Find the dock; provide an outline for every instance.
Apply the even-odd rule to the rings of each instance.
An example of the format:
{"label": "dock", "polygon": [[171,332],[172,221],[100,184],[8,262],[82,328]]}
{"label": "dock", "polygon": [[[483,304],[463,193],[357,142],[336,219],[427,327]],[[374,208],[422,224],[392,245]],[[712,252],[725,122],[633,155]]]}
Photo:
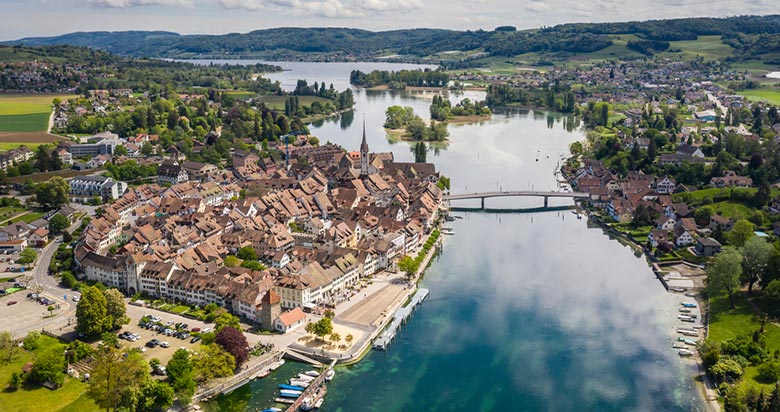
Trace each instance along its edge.
{"label": "dock", "polygon": [[285,412],[296,412],[301,406],[306,398],[310,398],[313,402],[317,402],[323,398],[327,390],[325,382],[326,371],[332,369],[336,365],[336,360],[332,360],[330,364],[326,369],[321,371],[320,375],[315,378],[299,397],[294,400],[286,410]]}
{"label": "dock", "polygon": [[429,295],[429,289],[421,288],[413,295],[410,302],[407,306],[400,308],[394,313],[392,322],[387,328],[377,339],[374,343],[373,347],[380,350],[385,350],[386,348],[396,335],[398,329],[408,318],[419,304]]}

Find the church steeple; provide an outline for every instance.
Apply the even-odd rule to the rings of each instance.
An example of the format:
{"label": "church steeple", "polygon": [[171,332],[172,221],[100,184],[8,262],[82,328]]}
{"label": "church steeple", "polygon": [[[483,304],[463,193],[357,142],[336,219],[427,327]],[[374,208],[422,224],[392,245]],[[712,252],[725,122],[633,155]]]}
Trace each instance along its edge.
{"label": "church steeple", "polygon": [[367,176],[369,173],[369,149],[366,138],[366,124],[364,116],[363,129],[362,142],[360,148],[360,174],[363,176]]}

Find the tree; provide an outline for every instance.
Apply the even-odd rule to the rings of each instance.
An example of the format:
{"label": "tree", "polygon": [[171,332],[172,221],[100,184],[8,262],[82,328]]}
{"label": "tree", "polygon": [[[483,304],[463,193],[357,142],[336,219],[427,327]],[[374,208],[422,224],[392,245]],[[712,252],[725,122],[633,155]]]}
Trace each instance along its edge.
{"label": "tree", "polygon": [[59,176],[53,177],[48,181],[38,185],[35,193],[37,202],[47,209],[56,209],[67,203],[69,199],[69,192],[70,188],[68,182]]}
{"label": "tree", "polygon": [[752,293],[752,290],[755,283],[760,281],[768,266],[773,250],[773,246],[761,237],[753,236],[746,241],[741,251],[743,258],[742,266],[743,268],[743,274],[742,283],[748,285],[748,294]]}
{"label": "tree", "polygon": [[173,403],[174,395],[174,391],[172,387],[164,382],[151,379],[146,379],[140,386],[140,394],[136,398],[135,412],[158,411],[167,410]]}
{"label": "tree", "polygon": [[59,234],[69,227],[70,223],[68,218],[58,213],[53,216],[49,221],[49,231],[53,234]]}
{"label": "tree", "polygon": [[235,256],[231,255],[227,255],[223,261],[224,265],[229,268],[235,267],[239,265],[239,259]]}
{"label": "tree", "polygon": [[109,318],[107,310],[107,304],[105,295],[95,286],[91,286],[82,290],[81,298],[77,305],[76,315],[77,323],[76,331],[91,337],[98,336],[105,331],[110,329],[113,325],[113,320]]}
{"label": "tree", "polygon": [[341,339],[341,338],[340,334],[336,332],[332,332],[329,337],[330,337],[330,341],[333,343],[338,343]]}
{"label": "tree", "polygon": [[314,323],[313,334],[319,338],[321,341],[323,337],[333,333],[333,327],[332,322],[330,318],[325,317]]}
{"label": "tree", "polygon": [[739,219],[734,225],[732,229],[726,235],[728,242],[732,245],[736,247],[740,247],[744,246],[747,240],[754,235],[755,228],[754,224],[749,221],[744,219]]}
{"label": "tree", "polygon": [[110,319],[111,323],[111,329],[114,330],[119,328],[123,325],[128,323],[129,319],[126,315],[126,307],[122,293],[113,287],[112,289],[108,289],[103,292],[106,302],[107,315]]}
{"label": "tree", "polygon": [[56,386],[60,386],[64,383],[65,362],[64,353],[59,346],[54,346],[44,352],[37,357],[33,364],[33,368],[30,375],[30,379],[34,382],[41,384],[48,382],[54,383]]}
{"label": "tree", "polygon": [[707,290],[713,297],[726,291],[732,308],[734,308],[733,294],[739,290],[740,284],[740,278],[742,271],[742,255],[735,249],[731,247],[725,247],[722,252],[713,257],[708,268]]}
{"label": "tree", "polygon": [[178,349],[173,355],[166,368],[166,372],[174,392],[182,404],[189,404],[196,389],[196,383],[190,356],[188,351],[183,349]]}
{"label": "tree", "polygon": [[723,358],[714,365],[708,370],[718,381],[723,382],[723,381],[732,382],[738,380],[744,372],[742,367],[735,360],[728,358]]}
{"label": "tree", "polygon": [[705,226],[709,225],[710,220],[714,212],[712,208],[708,206],[698,207],[694,215],[694,218],[698,226]]}
{"label": "tree", "polygon": [[354,338],[352,334],[347,334],[345,337],[345,341],[349,344],[351,344]]}
{"label": "tree", "polygon": [[225,326],[218,331],[215,338],[215,343],[219,345],[233,356],[237,367],[241,366],[249,357],[249,349],[246,337],[244,335],[240,330],[230,326]]}
{"label": "tree", "polygon": [[27,266],[35,262],[37,258],[37,253],[34,249],[30,248],[26,248],[20,253],[18,261],[21,264]]}
{"label": "tree", "polygon": [[253,247],[251,246],[246,246],[241,248],[238,252],[238,258],[244,260],[257,260],[257,256],[255,251]]}
{"label": "tree", "polygon": [[141,388],[150,380],[148,364],[142,359],[138,351],[121,351],[109,345],[103,345],[97,351],[92,364],[93,368],[91,372],[89,384],[87,391],[87,396],[95,401],[98,406],[108,411],[122,409],[135,409],[141,396]]}
{"label": "tree", "polygon": [[235,361],[232,355],[226,351],[219,345],[201,345],[191,359],[194,374],[197,382],[204,382],[214,378],[222,377],[231,375],[235,369]]}
{"label": "tree", "polygon": [[398,268],[404,272],[405,272],[407,279],[412,279],[417,269],[414,259],[408,255],[404,255],[398,262]]}
{"label": "tree", "polygon": [[426,163],[427,157],[427,146],[425,142],[417,142],[413,147],[413,151],[416,163]]}
{"label": "tree", "polygon": [[2,353],[3,359],[5,363],[11,362],[14,356],[18,350],[18,344],[9,331],[0,332],[0,353]]}
{"label": "tree", "polygon": [[240,323],[238,318],[231,314],[225,311],[218,315],[214,321],[215,325],[214,329],[218,332],[225,327],[231,327],[240,331],[241,329]]}
{"label": "tree", "polygon": [[25,350],[29,351],[33,351],[39,347],[41,335],[39,331],[30,331],[23,341],[23,346]]}
{"label": "tree", "polygon": [[74,275],[69,271],[63,271],[61,277],[60,282],[64,287],[72,289],[76,286],[77,282]]}

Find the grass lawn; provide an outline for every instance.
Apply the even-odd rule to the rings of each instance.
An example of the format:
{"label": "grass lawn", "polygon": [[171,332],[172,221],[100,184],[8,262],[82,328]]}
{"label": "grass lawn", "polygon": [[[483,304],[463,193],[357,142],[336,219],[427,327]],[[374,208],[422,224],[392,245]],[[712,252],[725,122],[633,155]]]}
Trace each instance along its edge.
{"label": "grass lawn", "polygon": [[752,212],[754,208],[747,206],[743,204],[729,201],[724,201],[711,204],[710,206],[716,213],[728,218],[736,220],[743,218],[747,218]]}
{"label": "grass lawn", "polygon": [[[97,405],[85,396],[86,385],[73,378],[66,377],[64,384],[61,388],[53,391],[42,387],[33,386],[25,387],[14,392],[0,391],[0,403],[4,412],[43,411],[82,411],[86,412],[99,411]],[[5,386],[13,372],[20,371],[25,363],[34,361],[35,354],[39,354],[52,347],[59,347],[62,351],[66,346],[53,338],[42,335],[40,347],[32,352],[23,351],[17,354],[10,363],[0,363],[0,385]]]}
{"label": "grass lawn", "polygon": [[[734,338],[740,335],[750,335],[759,328],[760,324],[754,320],[755,312],[747,303],[744,296],[740,294],[734,296],[735,308],[732,309],[729,303],[728,297],[724,296],[711,299],[710,307],[709,339],[720,342]],[[766,329],[765,338],[767,350],[770,353],[780,349],[780,327],[773,324],[768,324]]]}
{"label": "grass lawn", "polygon": [[10,223],[16,223],[20,221],[24,221],[25,223],[29,223],[39,219],[44,215],[44,213],[38,212],[30,212],[18,218],[12,220]]}
{"label": "grass lawn", "polygon": [[0,221],[10,218],[26,211],[23,207],[19,207],[7,206],[8,207],[4,207],[0,208]]}
{"label": "grass lawn", "polygon": [[180,305],[170,309],[170,313],[171,312],[178,314],[182,314],[189,311],[190,309],[190,307],[182,305]]}
{"label": "grass lawn", "polygon": [[737,93],[746,97],[752,101],[762,101],[767,102],[774,105],[780,105],[780,89],[776,88],[760,88],[762,89],[744,90]]}

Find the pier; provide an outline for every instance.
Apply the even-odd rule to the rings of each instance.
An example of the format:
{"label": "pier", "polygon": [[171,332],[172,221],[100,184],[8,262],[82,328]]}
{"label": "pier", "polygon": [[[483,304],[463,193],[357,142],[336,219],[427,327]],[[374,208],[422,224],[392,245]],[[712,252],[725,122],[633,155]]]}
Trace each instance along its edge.
{"label": "pier", "polygon": [[397,330],[411,314],[416,307],[428,296],[429,290],[421,287],[413,296],[410,302],[407,306],[398,309],[394,314],[392,323],[388,327],[377,339],[374,343],[373,347],[384,351],[396,334]]}
{"label": "pier", "polygon": [[294,412],[299,409],[304,401],[308,398],[313,402],[315,402],[324,396],[324,395],[327,390],[325,384],[325,378],[328,370],[332,370],[336,363],[335,359],[331,361],[331,362],[328,368],[322,371],[303,392],[286,410],[286,412]]}

